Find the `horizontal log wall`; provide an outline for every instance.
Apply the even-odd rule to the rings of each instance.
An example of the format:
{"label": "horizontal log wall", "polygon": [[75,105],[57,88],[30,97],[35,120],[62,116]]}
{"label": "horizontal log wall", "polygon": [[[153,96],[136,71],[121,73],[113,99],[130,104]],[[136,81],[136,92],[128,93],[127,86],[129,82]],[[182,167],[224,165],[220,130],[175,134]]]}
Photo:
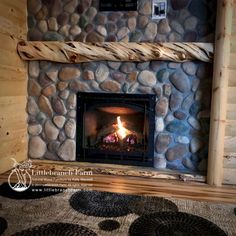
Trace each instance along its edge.
{"label": "horizontal log wall", "polygon": [[229,74],[229,79],[227,92],[228,96],[227,101],[226,126],[224,142],[225,145],[224,150],[224,168],[223,183],[228,184],[236,184],[236,0],[234,0],[233,4],[233,8],[232,29],[230,39],[230,51]]}
{"label": "horizontal log wall", "polygon": [[27,64],[20,59],[16,52],[17,41],[26,39],[27,33],[26,0],[1,0],[0,3],[0,173],[8,170],[11,168],[13,163],[11,158],[15,158],[16,160],[21,161],[27,158],[27,145],[28,147],[27,133],[26,112],[25,112],[27,96]]}

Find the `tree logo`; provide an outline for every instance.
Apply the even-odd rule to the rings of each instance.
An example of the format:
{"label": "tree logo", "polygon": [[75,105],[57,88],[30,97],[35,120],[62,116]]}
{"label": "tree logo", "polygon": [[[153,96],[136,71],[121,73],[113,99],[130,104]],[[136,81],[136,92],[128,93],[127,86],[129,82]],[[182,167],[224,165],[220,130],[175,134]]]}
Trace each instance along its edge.
{"label": "tree logo", "polygon": [[13,168],[8,178],[8,183],[11,188],[15,191],[20,192],[26,191],[31,185],[32,181],[31,176],[28,172],[28,170],[32,167],[32,163],[31,160],[27,160],[22,163],[18,163],[14,158],[10,158],[13,160]]}

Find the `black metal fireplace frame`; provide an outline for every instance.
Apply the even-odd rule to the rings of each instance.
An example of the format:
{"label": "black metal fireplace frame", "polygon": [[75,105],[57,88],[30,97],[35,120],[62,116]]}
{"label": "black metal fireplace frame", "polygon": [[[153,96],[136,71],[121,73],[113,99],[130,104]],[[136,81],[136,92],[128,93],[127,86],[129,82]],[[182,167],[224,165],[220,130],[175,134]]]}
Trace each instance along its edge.
{"label": "black metal fireplace frame", "polygon": [[[76,160],[80,162],[104,163],[111,164],[135,165],[136,166],[153,166],[154,146],[155,115],[156,95],[152,94],[126,94],[104,93],[96,93],[78,92],[77,95],[77,115],[76,138]],[[115,103],[124,104],[129,103],[133,101],[136,102],[141,101],[145,103],[146,105],[147,116],[149,121],[148,126],[149,124],[148,130],[149,129],[148,139],[147,152],[143,153],[142,157],[136,158],[137,154],[133,153],[132,155],[116,154],[112,151],[110,154],[108,150],[105,155],[103,151],[96,150],[96,156],[89,156],[86,148],[83,148],[83,137],[84,133],[83,126],[84,121],[83,118],[84,113],[86,110],[86,104],[90,99],[97,100],[102,100],[104,104],[110,104],[111,100]],[[83,125],[77,125],[81,123]]]}

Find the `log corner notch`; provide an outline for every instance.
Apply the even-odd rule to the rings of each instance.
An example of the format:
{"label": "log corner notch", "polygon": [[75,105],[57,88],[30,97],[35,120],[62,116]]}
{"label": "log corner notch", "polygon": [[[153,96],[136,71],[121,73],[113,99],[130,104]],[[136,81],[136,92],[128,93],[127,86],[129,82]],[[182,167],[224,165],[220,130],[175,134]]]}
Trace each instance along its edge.
{"label": "log corner notch", "polygon": [[131,43],[119,42],[95,43],[85,43],[70,41],[71,42],[48,41],[20,41],[17,46],[17,50],[20,56],[24,60],[44,60],[63,63],[79,63],[95,61],[134,61],[138,62],[143,61],[161,60],[177,62],[183,62],[193,60],[199,60],[205,62],[212,62],[214,48],[212,43],[137,43],[129,42]]}

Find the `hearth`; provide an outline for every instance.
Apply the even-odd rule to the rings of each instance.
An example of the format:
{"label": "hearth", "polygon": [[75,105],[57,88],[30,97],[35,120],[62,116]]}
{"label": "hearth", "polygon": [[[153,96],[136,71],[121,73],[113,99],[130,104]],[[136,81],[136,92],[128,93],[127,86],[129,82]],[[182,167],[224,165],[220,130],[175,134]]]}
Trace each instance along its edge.
{"label": "hearth", "polygon": [[77,152],[76,156],[78,161],[83,161],[103,163],[122,164],[146,166],[153,166],[154,144],[155,116],[155,110],[156,96],[154,95],[131,94],[93,93],[77,93]]}

